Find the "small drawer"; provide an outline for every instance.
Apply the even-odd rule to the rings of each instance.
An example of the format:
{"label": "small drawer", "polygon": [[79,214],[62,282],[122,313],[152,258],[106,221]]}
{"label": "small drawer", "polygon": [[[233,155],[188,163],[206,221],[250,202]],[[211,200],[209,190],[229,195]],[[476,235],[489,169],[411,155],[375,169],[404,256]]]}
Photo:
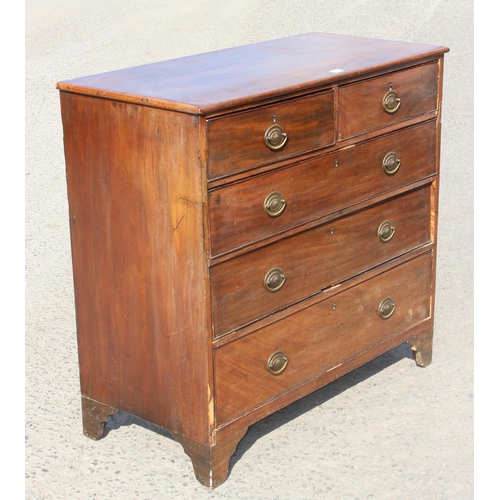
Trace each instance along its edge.
{"label": "small drawer", "polygon": [[367,199],[411,183],[436,173],[436,123],[435,120],[311,160],[254,177],[248,180],[209,191],[209,213],[211,233],[211,254],[215,256],[264,239]]}
{"label": "small drawer", "polygon": [[334,143],[334,91],[329,91],[311,96],[294,99],[208,120],[207,125],[208,147],[208,178],[213,179],[222,177],[330,145]]}
{"label": "small drawer", "polygon": [[430,241],[430,187],[427,186],[358,212],[214,266],[210,269],[213,307],[212,312],[214,331],[216,337],[273,313],[316,293],[325,288],[362,272],[372,267],[409,251]]}
{"label": "small drawer", "polygon": [[215,351],[216,425],[222,424],[353,358],[374,346],[430,317],[431,265],[431,256],[429,252],[414,259],[273,324],[259,331],[225,345]]}
{"label": "small drawer", "polygon": [[392,73],[363,82],[339,87],[339,141],[348,139],[370,131],[392,125],[437,110],[438,86],[438,68],[437,63],[432,63],[413,68]]}

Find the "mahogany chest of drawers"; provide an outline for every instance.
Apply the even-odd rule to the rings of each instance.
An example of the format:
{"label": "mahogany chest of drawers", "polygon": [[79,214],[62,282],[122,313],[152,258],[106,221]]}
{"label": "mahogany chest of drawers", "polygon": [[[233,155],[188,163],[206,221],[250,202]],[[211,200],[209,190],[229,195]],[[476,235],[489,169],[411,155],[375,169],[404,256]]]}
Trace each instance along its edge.
{"label": "mahogany chest of drawers", "polygon": [[226,479],[229,460],[248,426],[400,344],[410,342],[418,365],[425,366],[431,362],[435,279],[441,102],[444,47],[313,33],[59,82],[66,160],[84,433],[98,440],[110,415],[121,409],[168,430],[191,458],[198,481],[214,488]]}

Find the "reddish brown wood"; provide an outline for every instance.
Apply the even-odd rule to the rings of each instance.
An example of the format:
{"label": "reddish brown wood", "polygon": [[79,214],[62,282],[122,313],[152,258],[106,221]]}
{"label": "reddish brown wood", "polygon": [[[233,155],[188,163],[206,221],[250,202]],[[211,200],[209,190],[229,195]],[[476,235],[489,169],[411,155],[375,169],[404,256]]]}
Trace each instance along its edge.
{"label": "reddish brown wood", "polygon": [[[216,412],[218,426],[239,415],[343,363],[389,338],[425,320],[430,316],[431,254],[425,254],[364,283],[317,304],[251,335],[225,345],[215,352]],[[289,364],[283,373],[276,376],[269,373],[266,367],[268,359],[276,351],[282,351],[289,357]],[[397,305],[394,314],[384,321],[378,314],[379,303],[390,296]]]}
{"label": "reddish brown wood", "polygon": [[[321,149],[321,151],[316,150],[307,152],[300,155],[300,162],[315,158],[321,155],[338,151],[361,143],[362,142],[377,138],[399,130],[403,127],[407,128],[429,121],[436,119],[436,110],[405,121],[403,123],[397,123],[390,125],[383,129],[382,135],[379,130],[373,130],[362,135],[338,142],[333,145]],[[284,159],[268,164],[262,165],[258,167],[252,168],[251,172],[247,171],[240,172],[228,176],[215,179],[210,179],[208,183],[210,189],[214,189],[219,188],[247,179],[250,175],[254,176],[289,166],[292,159]],[[298,158],[293,161],[298,162]]]}
{"label": "reddish brown wood", "polygon": [[401,264],[427,252],[433,251],[434,246],[432,242],[428,243],[416,248],[409,253],[404,254],[397,258],[383,263],[336,285],[326,288],[319,293],[289,306],[263,318],[214,339],[213,343],[214,349],[221,347],[240,338],[244,337],[279,321],[317,303],[327,299],[341,292],[366,281],[378,275],[382,272],[389,270],[397,264]]}
{"label": "reddish brown wood", "polygon": [[[418,126],[327,155],[222,188],[209,191],[210,226],[212,234],[211,251],[214,256],[268,237],[320,217],[371,198],[375,194],[386,193],[436,173],[436,121],[431,121]],[[264,200],[274,190],[282,194],[287,204],[282,214],[274,218],[267,215],[263,208]],[[389,151],[397,153],[401,160],[401,166],[395,175],[388,175],[383,171],[382,161]]]}
{"label": "reddish brown wood", "polygon": [[[249,425],[400,344],[409,341],[421,366],[431,361],[438,192],[439,150],[443,47],[321,34],[309,34],[134,68],[59,83],[66,159],[84,431],[94,439],[101,438],[107,418],[121,409],[168,430],[190,455],[199,482],[213,488],[226,480],[230,458]],[[403,98],[402,109],[388,119],[380,114],[380,93],[390,82]],[[288,278],[284,288],[270,299],[262,285],[263,271],[281,265]],[[275,121],[284,127],[289,141],[281,151],[271,152],[264,142],[263,132]],[[288,205],[282,215],[272,220],[263,212],[263,200],[271,190],[283,191]],[[269,356],[281,349],[290,360],[283,375],[273,376],[265,369]],[[398,174],[387,176],[380,163],[388,151],[397,151],[402,161]],[[384,245],[375,234],[382,219],[389,219],[397,229],[394,239]],[[397,305],[394,315],[385,321],[376,314],[379,302],[390,293]]]}
{"label": "reddish brown wood", "polygon": [[[429,187],[424,187],[370,208],[318,227],[213,267],[211,273],[214,333],[218,336],[277,311],[374,266],[411,250],[430,241]],[[283,287],[278,292],[269,292],[264,285],[265,274],[274,267],[279,267],[287,278]],[[378,228],[385,220],[390,220],[396,230],[391,240],[385,243],[381,242],[378,236]]]}
{"label": "reddish brown wood", "polygon": [[435,59],[450,49],[441,46],[319,33],[309,33],[255,44],[144,65],[75,79],[59,83],[60,89],[92,95],[96,95],[192,113],[204,114],[297,92],[338,81],[393,69],[431,58]]}
{"label": "reddish brown wood", "polygon": [[215,433],[218,439],[223,439],[237,430],[253,424],[274,413],[284,408],[294,402],[322,387],[340,378],[344,375],[358,368],[387,352],[406,342],[409,338],[427,330],[433,322],[433,318],[429,318],[409,329],[403,331],[392,337],[386,339],[370,349],[361,353],[357,356],[352,358],[331,370],[326,371],[304,384],[296,386],[278,397],[270,400],[244,414],[217,427]]}
{"label": "reddish brown wood", "polygon": [[[376,129],[382,128],[392,124],[401,122],[437,109],[438,105],[438,63],[433,63],[395,73],[391,73],[368,81],[339,87],[339,141]],[[389,90],[394,90],[401,100],[399,109],[393,114],[387,113],[384,109],[382,103],[383,98]]]}
{"label": "reddish brown wood", "polygon": [[[66,159],[82,395],[132,414],[200,442],[208,443],[210,429],[213,424],[210,420],[211,349],[207,334],[209,323],[207,296],[209,284],[203,235],[203,177],[199,162],[199,126],[197,117],[163,110],[91,97],[61,93]],[[204,410],[192,412],[194,407]]]}
{"label": "reddish brown wood", "polygon": [[172,434],[173,437],[182,445],[185,452],[192,460],[195,475],[199,482],[205,486],[210,488],[214,488],[220,485],[227,479],[230,460],[236,449],[238,444],[247,432],[247,428],[244,428],[229,436],[219,440],[214,444],[210,446],[189,440],[180,435]]}
{"label": "reddish brown wood", "polygon": [[[329,92],[282,102],[210,120],[207,125],[208,147],[208,178],[212,179],[243,171],[260,165],[277,161],[305,152],[334,144],[334,93]],[[281,149],[274,151],[267,146],[264,139],[265,133],[275,123],[279,124],[287,135],[287,141]]]}

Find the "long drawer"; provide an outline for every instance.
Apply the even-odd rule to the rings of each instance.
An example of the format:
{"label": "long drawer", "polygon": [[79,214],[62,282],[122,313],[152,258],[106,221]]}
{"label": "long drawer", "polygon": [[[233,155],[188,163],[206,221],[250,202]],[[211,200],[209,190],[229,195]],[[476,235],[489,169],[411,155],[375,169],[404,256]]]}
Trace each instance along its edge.
{"label": "long drawer", "polygon": [[437,110],[438,94],[438,68],[437,63],[432,63],[413,68],[388,74],[359,83],[351,84],[339,87],[339,141],[344,140],[377,129],[396,124],[415,117]]}
{"label": "long drawer", "polygon": [[208,120],[207,125],[208,149],[208,178],[214,179],[250,169],[257,166],[273,162],[319,148],[334,144],[334,95],[333,90],[313,95],[277,103]]}
{"label": "long drawer", "polygon": [[215,256],[266,238],[364,200],[406,185],[436,173],[436,123],[434,120],[395,133],[285,168],[253,177],[247,180],[209,191],[209,213],[211,233],[211,254]]}
{"label": "long drawer", "polygon": [[294,236],[212,267],[211,274],[214,333],[216,337],[288,306],[323,289],[413,249],[430,241],[430,187],[424,187],[401,196]]}
{"label": "long drawer", "polygon": [[362,283],[266,327],[259,331],[225,345],[215,351],[216,420],[218,426],[341,364],[389,338],[421,322],[430,316],[431,268],[431,253],[426,253]]}

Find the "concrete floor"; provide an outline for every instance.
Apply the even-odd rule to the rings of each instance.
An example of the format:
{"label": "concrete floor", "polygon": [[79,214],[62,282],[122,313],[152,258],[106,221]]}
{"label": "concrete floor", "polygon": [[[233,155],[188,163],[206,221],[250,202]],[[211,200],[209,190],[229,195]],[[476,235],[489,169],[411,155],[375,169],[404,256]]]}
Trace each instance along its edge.
{"label": "concrete floor", "polygon": [[[471,306],[473,291],[473,78],[473,0],[386,1],[334,0],[168,0],[46,1],[26,0],[26,292],[26,498],[36,499],[366,499],[472,499],[473,493],[473,312]],[[442,124],[441,189],[434,355],[433,365],[425,369],[416,368],[407,346],[402,346],[251,427],[232,458],[229,479],[215,491],[208,491],[195,480],[189,458],[169,435],[120,412],[110,421],[106,438],[96,443],[83,436],[81,426],[78,368],[63,149],[57,81],[115,69],[310,31],[317,31],[446,45],[452,50],[445,57],[444,103]]]}

